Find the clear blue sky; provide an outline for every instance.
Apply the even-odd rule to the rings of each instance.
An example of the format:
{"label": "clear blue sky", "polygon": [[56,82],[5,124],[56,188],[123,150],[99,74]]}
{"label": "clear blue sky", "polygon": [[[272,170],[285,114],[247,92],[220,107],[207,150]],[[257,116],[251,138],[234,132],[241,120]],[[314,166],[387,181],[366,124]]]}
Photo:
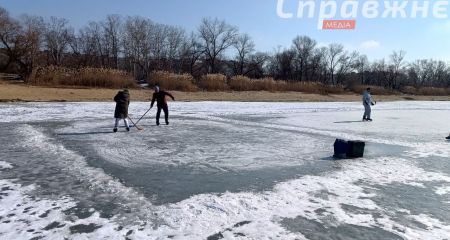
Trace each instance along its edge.
{"label": "clear blue sky", "polygon": [[[228,23],[239,27],[240,31],[250,34],[253,38],[259,51],[272,51],[278,46],[286,47],[290,46],[293,38],[298,35],[307,35],[317,40],[320,44],[341,43],[349,50],[357,50],[368,55],[370,60],[386,57],[394,50],[405,50],[407,54],[407,59],[430,58],[450,61],[450,19],[368,19],[358,18],[356,31],[325,31],[317,29],[317,19],[280,19],[276,13],[277,0],[130,0],[126,1],[122,0],[0,0],[0,6],[8,10],[12,16],[16,17],[22,14],[38,15],[46,18],[52,16],[60,17],[68,19],[73,27],[78,28],[84,26],[87,22],[102,20],[109,14],[119,14],[123,16],[140,16],[149,18],[156,22],[173,25],[180,26],[188,31],[195,30],[203,17],[215,17],[226,20]],[[285,12],[296,11],[296,4],[299,0],[286,0]]]}

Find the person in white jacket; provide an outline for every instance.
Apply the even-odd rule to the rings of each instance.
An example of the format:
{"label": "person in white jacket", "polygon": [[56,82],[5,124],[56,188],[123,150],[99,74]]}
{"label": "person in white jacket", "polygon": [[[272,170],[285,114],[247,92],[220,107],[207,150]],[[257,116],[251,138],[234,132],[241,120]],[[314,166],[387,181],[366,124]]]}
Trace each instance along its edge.
{"label": "person in white jacket", "polygon": [[363,121],[373,121],[371,118],[371,106],[375,105],[375,104],[372,100],[372,98],[370,92],[371,89],[369,88],[367,88],[365,92],[364,90],[363,97],[363,103],[365,110],[363,117]]}

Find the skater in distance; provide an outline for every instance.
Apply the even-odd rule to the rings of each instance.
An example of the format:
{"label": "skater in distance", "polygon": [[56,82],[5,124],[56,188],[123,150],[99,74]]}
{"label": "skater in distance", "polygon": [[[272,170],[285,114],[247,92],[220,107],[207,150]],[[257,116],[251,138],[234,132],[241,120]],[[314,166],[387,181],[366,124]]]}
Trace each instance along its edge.
{"label": "skater in distance", "polygon": [[363,117],[363,121],[373,121],[371,118],[371,106],[375,105],[377,103],[372,101],[372,97],[370,92],[371,90],[372,89],[368,88],[364,91],[363,96],[363,103],[365,111]]}
{"label": "skater in distance", "polygon": [[160,125],[159,119],[160,119],[161,110],[163,110],[165,115],[165,121],[166,125],[169,125],[169,113],[167,101],[166,96],[169,96],[175,102],[175,98],[169,93],[160,89],[159,85],[155,85],[154,90],[153,97],[151,103],[151,107],[152,109],[155,102],[156,100],[157,104],[156,124],[156,125]]}
{"label": "skater in distance", "polygon": [[114,112],[115,121],[115,125],[113,131],[113,132],[117,132],[118,128],[119,120],[123,120],[127,131],[130,131],[129,125],[127,120],[128,116],[128,109],[130,101],[130,95],[128,89],[124,89],[123,91],[119,91],[115,97],[114,98],[115,103],[116,101],[115,114]]}

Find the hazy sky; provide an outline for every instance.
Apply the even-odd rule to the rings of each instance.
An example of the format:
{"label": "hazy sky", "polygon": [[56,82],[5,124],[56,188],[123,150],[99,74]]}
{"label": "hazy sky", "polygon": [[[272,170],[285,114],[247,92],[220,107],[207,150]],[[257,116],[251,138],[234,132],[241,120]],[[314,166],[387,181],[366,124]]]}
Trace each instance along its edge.
{"label": "hazy sky", "polygon": [[[442,19],[431,18],[421,19],[402,18],[374,19],[365,19],[359,14],[355,30],[340,31],[334,30],[329,31],[317,29],[317,17],[311,19],[301,18],[282,19],[277,14],[277,0],[130,0],[126,1],[122,0],[0,0],[0,6],[9,11],[12,16],[16,17],[22,14],[38,15],[46,18],[52,16],[67,18],[73,27],[78,28],[84,26],[87,22],[102,20],[109,14],[119,14],[123,16],[133,16],[137,15],[151,19],[156,22],[173,25],[180,26],[188,31],[195,30],[203,17],[215,17],[226,20],[228,23],[239,27],[240,31],[250,34],[254,39],[257,49],[263,51],[272,51],[279,46],[286,47],[290,46],[293,38],[298,35],[307,35],[317,40],[319,44],[340,43],[344,45],[347,50],[357,50],[368,55],[369,59],[373,60],[387,57],[393,50],[405,50],[407,54],[407,59],[430,58],[450,61],[450,18]],[[296,12],[298,0],[285,0],[284,12]],[[433,4],[434,0],[429,0]]]}

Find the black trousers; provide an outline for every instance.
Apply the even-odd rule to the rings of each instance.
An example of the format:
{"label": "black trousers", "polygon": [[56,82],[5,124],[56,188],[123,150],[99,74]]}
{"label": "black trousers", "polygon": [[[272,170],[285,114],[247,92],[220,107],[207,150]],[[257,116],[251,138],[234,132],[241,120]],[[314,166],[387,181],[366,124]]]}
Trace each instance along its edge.
{"label": "black trousers", "polygon": [[161,115],[161,110],[163,110],[165,115],[165,123],[168,124],[169,122],[168,123],[169,114],[168,105],[165,105],[161,106],[157,106],[156,123],[157,124],[159,125],[160,113]]}

